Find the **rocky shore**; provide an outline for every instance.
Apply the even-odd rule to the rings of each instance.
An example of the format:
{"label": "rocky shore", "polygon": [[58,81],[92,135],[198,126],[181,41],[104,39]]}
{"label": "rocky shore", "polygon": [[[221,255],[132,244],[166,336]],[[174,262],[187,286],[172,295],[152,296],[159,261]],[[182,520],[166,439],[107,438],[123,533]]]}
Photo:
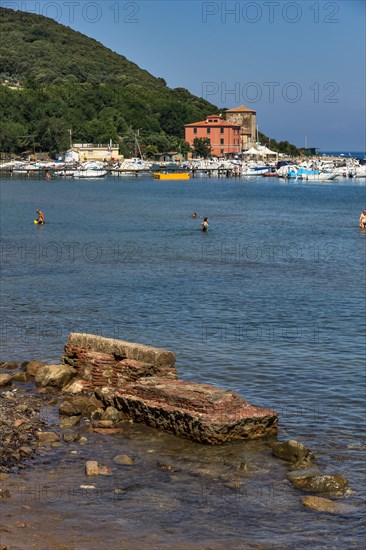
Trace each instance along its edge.
{"label": "rocky shore", "polygon": [[[69,443],[83,444],[91,432],[99,435],[124,434],[127,427],[140,422],[203,443],[217,444],[236,439],[254,439],[275,433],[272,427],[273,411],[253,407],[235,394],[206,385],[182,382],[176,379],[173,356],[164,353],[160,355],[147,348],[146,355],[153,364],[142,361],[143,378],[138,378],[141,356],[137,359],[106,356],[111,350],[91,352],[68,344],[65,348],[64,364],[48,365],[38,360],[22,363],[0,362],[0,477],[29,466],[38,455],[50,452],[53,447],[67,447]],[[315,454],[297,441],[275,441],[273,437],[263,443],[288,469],[287,481],[303,495],[303,505],[309,509],[327,513],[344,513],[345,508],[334,500],[351,493],[347,479],[337,473],[322,473],[317,466]],[[89,460],[85,465],[85,476],[109,475],[111,471],[96,460]],[[118,457],[119,464],[133,464],[133,458],[122,453]],[[136,357],[137,348],[132,346],[126,353]],[[118,374],[117,389],[105,381],[113,382]],[[9,495],[1,488],[0,498],[6,499]],[[161,368],[164,372],[164,378],[155,377]],[[107,362],[104,372],[100,362]],[[107,347],[112,343],[98,342]],[[126,380],[126,376],[134,378],[132,382]]]}

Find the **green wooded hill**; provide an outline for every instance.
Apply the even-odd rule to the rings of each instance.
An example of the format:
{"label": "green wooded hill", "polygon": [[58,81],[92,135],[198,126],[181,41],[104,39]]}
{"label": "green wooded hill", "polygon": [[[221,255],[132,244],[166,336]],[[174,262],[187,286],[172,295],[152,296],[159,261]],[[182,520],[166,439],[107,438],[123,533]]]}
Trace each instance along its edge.
{"label": "green wooded hill", "polygon": [[106,143],[111,139],[120,143],[122,152],[129,156],[134,150],[134,130],[140,129],[140,141],[146,153],[174,149],[181,145],[184,134],[184,124],[202,119],[213,112],[217,112],[218,108],[201,98],[195,96],[183,88],[169,89],[162,78],[155,77],[124,57],[110,50],[95,40],[43,16],[4,8],[0,8],[1,35],[0,40],[0,151],[15,152],[34,147],[39,151],[59,152],[69,148],[71,128],[74,141],[88,143]]}

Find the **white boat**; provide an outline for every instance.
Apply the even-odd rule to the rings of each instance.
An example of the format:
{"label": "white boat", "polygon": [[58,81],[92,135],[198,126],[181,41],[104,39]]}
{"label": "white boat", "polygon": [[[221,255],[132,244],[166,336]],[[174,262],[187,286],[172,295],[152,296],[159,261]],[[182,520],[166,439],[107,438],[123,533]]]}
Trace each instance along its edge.
{"label": "white boat", "polygon": [[55,175],[66,177],[90,179],[106,177],[108,171],[104,169],[104,164],[100,162],[94,162],[96,163],[89,162],[85,162],[78,166],[78,167],[55,171]]}
{"label": "white boat", "polygon": [[334,171],[330,172],[319,169],[313,169],[307,168],[303,166],[294,165],[288,164],[290,165],[284,165],[277,169],[277,175],[286,179],[291,179],[309,181],[328,181],[333,180],[337,178],[339,174]]}
{"label": "white boat", "polygon": [[84,169],[80,169],[73,171],[72,177],[77,178],[83,178],[87,179],[100,178],[104,177],[108,174],[106,170],[95,169],[89,168],[90,169],[86,168]]}

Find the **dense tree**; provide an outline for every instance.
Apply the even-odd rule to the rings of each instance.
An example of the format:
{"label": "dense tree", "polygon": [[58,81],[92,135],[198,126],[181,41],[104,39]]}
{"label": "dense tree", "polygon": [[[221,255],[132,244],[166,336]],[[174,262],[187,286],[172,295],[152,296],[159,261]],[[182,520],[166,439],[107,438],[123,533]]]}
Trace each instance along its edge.
{"label": "dense tree", "polygon": [[195,138],[193,142],[193,145],[196,156],[199,156],[205,158],[209,157],[211,154],[211,146],[210,142],[208,138]]}

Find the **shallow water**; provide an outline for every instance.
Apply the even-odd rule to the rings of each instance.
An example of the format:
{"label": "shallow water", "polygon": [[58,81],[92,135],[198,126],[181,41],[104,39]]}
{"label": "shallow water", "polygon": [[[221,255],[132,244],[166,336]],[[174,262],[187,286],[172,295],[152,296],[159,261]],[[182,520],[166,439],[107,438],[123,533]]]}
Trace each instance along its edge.
{"label": "shallow water", "polygon": [[[58,362],[69,331],[88,332],[165,347],[176,352],[179,377],[233,389],[254,404],[272,407],[280,413],[280,438],[295,438],[316,451],[320,471],[346,475],[355,493],[344,500],[351,507],[346,517],[315,514],[303,508],[300,492],[288,484],[286,465],[273,457],[266,443],[245,443],[216,448],[204,447],[140,426],[128,426],[123,436],[88,435],[87,445],[70,444],[67,449],[79,452],[69,455],[58,449],[21,477],[28,489],[17,489],[8,510],[16,510],[30,487],[57,479],[57,487],[73,487],[74,497],[62,492],[30,503],[31,509],[23,511],[38,528],[32,533],[44,532],[43,513],[51,514],[53,548],[91,549],[207,547],[214,548],[295,548],[312,547],[362,548],[364,533],[361,522],[364,477],[365,303],[365,233],[358,230],[357,217],[366,203],[365,185],[361,180],[343,180],[332,183],[293,183],[261,178],[236,180],[218,179],[165,182],[142,178],[125,179],[109,177],[101,181],[42,181],[27,179],[1,179],[2,277],[2,358],[21,361],[35,358]],[[114,468],[112,475],[95,478],[96,489],[79,489],[90,481],[83,474],[86,459],[94,459]],[[122,452],[133,455],[136,463],[131,467],[113,466],[113,456]],[[200,220],[191,219],[192,211],[209,217],[209,233],[200,232]],[[32,225],[36,207],[46,212],[46,227]],[[249,465],[249,472],[237,472],[235,465],[244,459]],[[162,470],[157,462],[169,463],[178,471]]]}

